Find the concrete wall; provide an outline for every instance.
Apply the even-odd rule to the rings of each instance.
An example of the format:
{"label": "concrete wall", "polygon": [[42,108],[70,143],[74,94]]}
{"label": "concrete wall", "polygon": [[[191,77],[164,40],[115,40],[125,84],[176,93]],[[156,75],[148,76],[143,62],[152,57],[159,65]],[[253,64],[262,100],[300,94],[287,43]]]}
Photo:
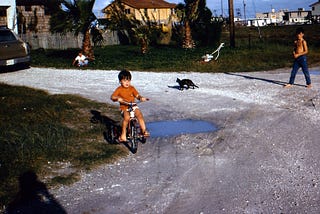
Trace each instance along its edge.
{"label": "concrete wall", "polygon": [[[70,48],[82,48],[82,44],[83,36],[79,34],[76,38],[73,33],[62,34],[40,33],[35,34],[29,33],[25,34],[21,34],[19,35],[24,41],[28,42],[32,49],[37,49],[41,48],[48,49],[60,49],[62,50]],[[103,34],[104,40],[101,44],[96,44],[97,46],[116,45],[120,44],[119,39],[116,32],[112,31],[107,31]],[[94,46],[93,42],[92,45]]]}
{"label": "concrete wall", "polygon": [[14,0],[1,0],[0,3],[0,7],[3,9],[7,8],[6,9],[7,18],[6,16],[7,23],[6,24],[9,28],[13,30],[17,33],[18,32],[17,28],[16,13],[16,1]]}

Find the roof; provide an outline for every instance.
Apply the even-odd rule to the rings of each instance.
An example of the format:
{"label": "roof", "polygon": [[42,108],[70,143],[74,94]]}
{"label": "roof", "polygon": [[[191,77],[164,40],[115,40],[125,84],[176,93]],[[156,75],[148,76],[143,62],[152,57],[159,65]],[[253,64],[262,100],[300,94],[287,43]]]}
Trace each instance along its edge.
{"label": "roof", "polygon": [[173,3],[169,3],[163,0],[120,0],[122,3],[127,5],[133,8],[139,9],[146,8],[175,8],[176,6],[177,5]]}
{"label": "roof", "polygon": [[320,4],[320,0],[318,2],[312,3],[310,6],[309,4],[310,7]]}

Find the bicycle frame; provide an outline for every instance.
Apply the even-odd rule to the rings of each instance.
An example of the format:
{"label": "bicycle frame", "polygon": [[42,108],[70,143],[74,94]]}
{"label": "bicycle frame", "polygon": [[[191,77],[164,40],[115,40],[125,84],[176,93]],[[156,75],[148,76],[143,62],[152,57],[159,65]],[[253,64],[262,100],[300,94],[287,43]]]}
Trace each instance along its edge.
{"label": "bicycle frame", "polygon": [[144,136],[140,134],[140,128],[138,120],[135,115],[135,108],[133,107],[137,106],[137,104],[132,102],[133,103],[125,103],[129,106],[128,110],[130,117],[129,122],[127,128],[127,138],[129,143],[131,143],[131,149],[133,153],[136,153],[137,151],[138,145],[138,141],[139,141],[145,144],[146,140]]}

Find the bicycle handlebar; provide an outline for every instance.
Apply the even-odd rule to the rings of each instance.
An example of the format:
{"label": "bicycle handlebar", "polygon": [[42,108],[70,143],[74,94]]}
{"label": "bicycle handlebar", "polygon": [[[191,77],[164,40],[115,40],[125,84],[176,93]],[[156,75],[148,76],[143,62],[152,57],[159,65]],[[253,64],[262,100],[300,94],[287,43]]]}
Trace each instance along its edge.
{"label": "bicycle handlebar", "polygon": [[[141,101],[137,102],[133,102],[119,101],[120,104],[123,104],[129,106],[137,106],[137,104],[143,102]],[[146,101],[149,101],[148,97],[147,99],[146,97]]]}

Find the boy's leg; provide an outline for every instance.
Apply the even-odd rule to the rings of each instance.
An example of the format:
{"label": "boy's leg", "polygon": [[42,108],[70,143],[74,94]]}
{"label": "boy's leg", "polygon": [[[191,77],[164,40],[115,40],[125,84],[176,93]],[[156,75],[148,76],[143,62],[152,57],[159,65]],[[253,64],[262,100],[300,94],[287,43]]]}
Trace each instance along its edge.
{"label": "boy's leg", "polygon": [[290,85],[294,85],[292,84],[294,83],[297,72],[300,66],[297,59],[294,61],[294,62],[290,77],[289,82]]}
{"label": "boy's leg", "polygon": [[129,113],[126,111],[124,111],[123,114],[122,129],[122,130],[119,140],[122,141],[127,141],[126,134],[127,134],[126,131],[128,124],[128,122],[130,118]]}
{"label": "boy's leg", "polygon": [[141,111],[139,110],[141,109],[136,109],[135,112],[135,114],[138,120],[141,130],[142,134],[146,135],[144,136],[149,136],[149,133],[147,132],[145,123],[143,115]]}
{"label": "boy's leg", "polygon": [[311,80],[310,75],[308,69],[307,60],[306,56],[302,56],[301,63],[300,62],[302,69],[302,70],[304,74],[306,81],[307,87],[310,86],[311,86]]}

